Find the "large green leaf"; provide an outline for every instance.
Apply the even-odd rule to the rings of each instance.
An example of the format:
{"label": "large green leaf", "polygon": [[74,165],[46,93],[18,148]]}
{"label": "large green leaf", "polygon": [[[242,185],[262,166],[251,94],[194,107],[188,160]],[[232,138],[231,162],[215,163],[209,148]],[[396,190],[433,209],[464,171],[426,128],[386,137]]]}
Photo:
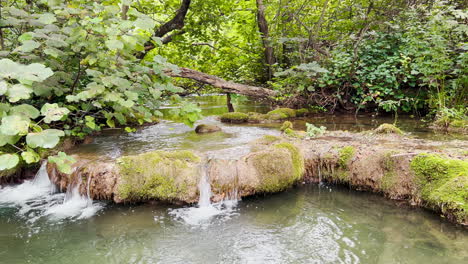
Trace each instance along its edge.
{"label": "large green leaf", "polygon": [[0,133],[1,133],[8,136],[20,135],[24,135],[28,133],[29,124],[30,122],[29,120],[17,115],[11,115],[2,118],[0,128]]}
{"label": "large green leaf", "polygon": [[17,106],[11,107],[9,114],[12,114],[21,115],[31,119],[33,119],[37,118],[40,114],[40,113],[34,106],[26,104],[22,104]]}
{"label": "large green leaf", "polygon": [[46,14],[41,14],[38,19],[38,21],[44,24],[51,24],[57,21],[56,17],[53,14],[49,13],[44,13]]}
{"label": "large green leaf", "polygon": [[8,98],[10,102],[16,102],[23,99],[29,99],[32,92],[32,89],[29,87],[25,85],[21,84],[15,84],[9,88],[7,94],[8,94]]}
{"label": "large green leaf", "polygon": [[19,156],[16,154],[1,154],[0,157],[0,170],[6,170],[14,168],[19,162]]}
{"label": "large green leaf", "polygon": [[8,88],[8,84],[4,81],[0,80],[0,96],[5,94],[6,93]]}
{"label": "large green leaf", "polygon": [[11,78],[16,78],[16,77],[21,70],[21,65],[9,59],[0,59],[0,78],[6,78],[4,79]]}
{"label": "large green leaf", "polygon": [[15,136],[5,135],[1,133],[0,134],[0,147],[5,146],[7,144],[14,144],[22,137],[18,136]]}
{"label": "large green leaf", "polygon": [[106,46],[111,50],[116,50],[116,49],[120,50],[123,49],[124,46],[122,42],[118,40],[114,39],[113,40],[109,40],[105,42]]}
{"label": "large green leaf", "polygon": [[38,153],[37,153],[33,150],[32,149],[28,149],[27,151],[21,153],[21,156],[23,159],[27,164],[35,163],[39,161],[40,161],[40,157]]}
{"label": "large green leaf", "polygon": [[60,130],[54,129],[46,129],[41,132],[37,133],[29,133],[26,137],[26,143],[27,143],[29,147],[34,148],[40,147],[45,148],[52,148],[56,146],[60,140],[60,137],[64,136],[64,132]]}
{"label": "large green leaf", "polygon": [[19,50],[23,52],[30,52],[35,49],[39,47],[40,47],[40,43],[37,42],[33,40],[27,40],[22,43],[24,44],[17,48]]}
{"label": "large green leaf", "polygon": [[23,67],[25,68],[23,70],[21,76],[17,79],[21,81],[23,80],[33,82],[41,82],[45,80],[49,77],[53,75],[53,71],[49,68],[39,63],[33,63]]}
{"label": "large green leaf", "polygon": [[57,165],[58,170],[62,172],[63,173],[70,174],[73,170],[72,171],[72,166],[76,161],[73,157],[69,156],[65,153],[60,151],[57,155],[48,157],[48,161]]}
{"label": "large green leaf", "polygon": [[57,103],[52,104],[46,103],[41,109],[41,113],[44,117],[45,115],[44,121],[45,123],[49,123],[53,121],[57,121],[61,119],[64,115],[66,115],[70,112],[67,108],[61,107],[59,107]]}

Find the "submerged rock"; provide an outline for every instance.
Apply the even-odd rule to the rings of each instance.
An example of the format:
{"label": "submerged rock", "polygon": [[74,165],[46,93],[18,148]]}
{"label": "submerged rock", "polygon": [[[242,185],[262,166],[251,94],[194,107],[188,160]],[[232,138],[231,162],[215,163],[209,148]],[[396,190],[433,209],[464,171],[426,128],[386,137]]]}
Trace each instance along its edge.
{"label": "submerged rock", "polygon": [[221,131],[221,128],[215,125],[200,124],[195,128],[195,132],[200,134],[203,133],[211,133]]}

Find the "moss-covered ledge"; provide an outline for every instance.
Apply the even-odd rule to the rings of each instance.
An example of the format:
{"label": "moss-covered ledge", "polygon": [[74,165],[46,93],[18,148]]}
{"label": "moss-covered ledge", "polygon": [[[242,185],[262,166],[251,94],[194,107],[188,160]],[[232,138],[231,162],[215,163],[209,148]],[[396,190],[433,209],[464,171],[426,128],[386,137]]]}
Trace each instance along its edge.
{"label": "moss-covered ledge", "polygon": [[217,158],[207,159],[203,153],[194,153],[190,151],[154,151],[136,155],[124,156],[116,160],[100,161],[90,158],[75,156],[78,161],[72,175],[59,174],[52,163],[48,165],[48,171],[51,178],[64,191],[70,184],[81,182],[80,192],[86,194],[88,188],[91,198],[127,202],[163,201],[174,203],[196,203],[199,197],[198,184],[201,176],[205,174],[211,185],[213,195],[212,200],[217,202],[230,194],[235,193],[240,197],[264,193],[280,192],[299,183],[327,182],[331,184],[345,184],[357,190],[377,192],[391,199],[403,200],[414,206],[422,206],[439,213],[451,221],[468,226],[467,189],[468,152],[464,151],[468,147],[465,141],[441,142],[416,139],[394,134],[360,133],[340,132],[326,132],[320,137],[309,139],[300,139],[288,137],[266,136],[251,143],[251,153],[236,160]]}

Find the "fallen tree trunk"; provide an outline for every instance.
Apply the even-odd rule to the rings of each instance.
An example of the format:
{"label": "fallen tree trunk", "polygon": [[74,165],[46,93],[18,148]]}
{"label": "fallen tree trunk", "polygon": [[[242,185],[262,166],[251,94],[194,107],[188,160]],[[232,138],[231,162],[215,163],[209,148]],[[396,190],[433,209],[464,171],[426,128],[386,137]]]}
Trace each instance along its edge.
{"label": "fallen tree trunk", "polygon": [[236,83],[229,81],[223,79],[213,75],[211,75],[191,69],[180,67],[178,72],[168,69],[163,72],[170,77],[178,77],[191,79],[199,82],[211,85],[218,88],[221,88],[224,92],[245,95],[258,98],[266,98],[275,96],[277,94],[276,91],[261,87],[247,85]]}

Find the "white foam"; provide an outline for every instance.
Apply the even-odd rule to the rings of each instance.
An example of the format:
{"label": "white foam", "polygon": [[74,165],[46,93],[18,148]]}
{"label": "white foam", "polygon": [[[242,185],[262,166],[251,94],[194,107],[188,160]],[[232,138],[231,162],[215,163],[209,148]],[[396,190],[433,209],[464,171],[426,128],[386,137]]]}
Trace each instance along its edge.
{"label": "white foam", "polygon": [[89,198],[89,189],[87,197],[79,193],[79,184],[73,187],[69,186],[68,190],[66,194],[56,192],[56,186],[50,180],[46,170],[46,164],[44,161],[33,180],[25,180],[22,184],[4,187],[0,191],[0,206],[19,208],[17,214],[21,217],[25,218],[29,222],[34,222],[41,218],[46,217],[49,219],[55,220],[68,218],[73,219],[81,219],[88,218],[96,214],[99,210],[103,208],[103,204],[94,202]]}

